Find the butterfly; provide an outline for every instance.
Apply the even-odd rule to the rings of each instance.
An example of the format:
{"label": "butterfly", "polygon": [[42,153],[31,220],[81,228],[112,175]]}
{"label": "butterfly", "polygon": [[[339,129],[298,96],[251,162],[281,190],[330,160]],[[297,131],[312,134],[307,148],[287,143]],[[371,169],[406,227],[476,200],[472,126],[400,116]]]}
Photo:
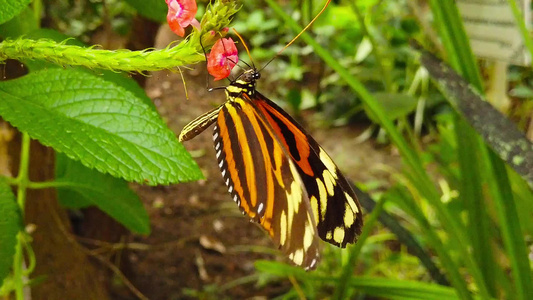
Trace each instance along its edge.
{"label": "butterfly", "polygon": [[181,142],[192,139],[216,122],[214,127],[213,138],[217,161],[224,180],[230,194],[239,207],[251,220],[260,224],[274,242],[293,262],[307,270],[316,268],[320,258],[319,239],[344,248],[347,244],[356,242],[363,224],[361,207],[355,194],[346,179],[324,149],[288,114],[277,105],[256,90],[256,81],[261,77],[256,68],[250,68],[229,84],[225,89],[227,101],[218,107],[200,116],[185,126],[179,136]]}

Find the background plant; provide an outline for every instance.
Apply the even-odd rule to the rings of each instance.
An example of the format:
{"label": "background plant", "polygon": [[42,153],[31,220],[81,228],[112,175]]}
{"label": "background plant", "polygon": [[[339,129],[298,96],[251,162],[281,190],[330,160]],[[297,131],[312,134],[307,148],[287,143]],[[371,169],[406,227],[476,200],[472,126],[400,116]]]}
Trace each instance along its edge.
{"label": "background plant", "polygon": [[[484,83],[477,62],[472,54],[455,5],[448,1],[429,1],[433,32],[429,32],[404,1],[339,1],[331,6],[313,27],[314,34],[306,34],[264,70],[262,85],[276,87],[277,99],[284,99],[296,113],[311,107],[317,108],[326,124],[342,125],[355,120],[370,119],[381,127],[387,138],[401,154],[404,162],[404,172],[391,174],[392,182],[373,195],[379,202],[366,218],[366,225],[360,242],[346,252],[327,246],[321,267],[315,273],[306,273],[297,268],[271,262],[257,262],[257,274],[222,286],[208,287],[203,291],[187,291],[193,296],[217,295],[241,283],[257,282],[259,287],[290,279],[294,287],[284,296],[316,298],[330,296],[339,300],[356,293],[388,298],[487,298],[525,299],[532,294],[531,268],[527,246],[531,247],[533,204],[533,193],[524,178],[507,167],[467,123],[476,115],[466,115],[454,106],[449,91],[431,83],[416,54],[408,44],[409,39],[417,39],[444,57],[482,95]],[[62,202],[67,208],[95,204],[136,233],[149,232],[146,214],[124,180],[154,185],[197,179],[202,175],[196,170],[188,175],[195,165],[157,116],[150,101],[136,84],[121,75],[100,70],[139,72],[169,68],[202,61],[197,34],[173,48],[156,51],[109,51],[87,48],[65,35],[37,29],[42,2],[15,1],[12,9],[0,15],[4,40],[0,46],[0,58],[20,59],[28,66],[29,74],[11,81],[1,82],[0,116],[23,132],[19,177],[0,180],[0,216],[0,259],[0,279],[6,278],[11,267],[13,272],[4,282],[3,293],[13,290],[21,298],[24,278],[31,272],[31,245],[21,225],[25,189],[57,187]],[[234,25],[250,44],[257,65],[269,59],[313,17],[322,1],[290,1],[284,10],[274,1],[245,1]],[[56,160],[56,180],[52,182],[29,182],[27,175],[30,136],[63,153]],[[130,1],[111,1],[107,13],[119,32],[135,13],[163,22],[166,12],[164,1]],[[512,113],[520,128],[524,131],[531,115],[530,69],[513,68],[513,95],[520,95]],[[84,20],[63,27],[78,30],[67,33],[86,41],[95,27],[105,23],[96,16],[104,12],[102,5],[85,2],[96,13],[86,15]],[[229,11],[216,7],[206,20],[219,29],[228,25]],[[142,152],[147,140],[152,146],[170,143],[156,154]],[[120,109],[127,109],[129,117],[102,127],[102,120],[120,117]],[[437,273],[419,262],[427,258],[432,261]],[[407,240],[419,245],[423,252],[414,254]],[[138,126],[139,136],[130,135],[128,123]],[[29,260],[29,271],[22,268],[23,252]],[[442,41],[442,45],[432,45],[433,33]],[[401,251],[392,250],[388,243],[400,243]],[[17,207],[10,188],[17,187]],[[73,100],[80,96],[87,97],[81,105]],[[149,164],[153,167],[135,169],[130,166]],[[102,107],[88,112],[99,117],[89,118],[87,108]],[[92,89],[85,94],[79,92],[79,86]],[[372,193],[371,184],[358,186]],[[393,229],[406,228],[406,236]],[[415,133],[424,132],[427,142]],[[61,94],[49,92],[53,85]],[[63,22],[74,22],[72,18],[65,18]],[[113,144],[118,138],[125,144]],[[82,133],[95,133],[89,138]],[[169,166],[168,172],[158,172]]]}

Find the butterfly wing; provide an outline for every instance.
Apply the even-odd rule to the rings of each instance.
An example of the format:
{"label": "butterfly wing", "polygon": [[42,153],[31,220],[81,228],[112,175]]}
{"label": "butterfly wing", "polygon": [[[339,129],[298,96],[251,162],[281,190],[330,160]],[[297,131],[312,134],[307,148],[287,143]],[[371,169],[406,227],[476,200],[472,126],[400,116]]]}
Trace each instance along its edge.
{"label": "butterfly wing", "polygon": [[283,148],[276,134],[263,118],[253,103],[238,96],[224,104],[218,115],[213,137],[217,159],[222,175],[230,193],[242,211],[266,230],[271,238],[294,263],[310,270],[315,267],[319,258],[319,247],[317,231],[312,211],[305,192],[302,188],[302,182],[296,166]]}
{"label": "butterfly wing", "polygon": [[345,178],[330,157],[308,133],[289,115],[273,102],[256,91],[254,99],[255,106],[260,110],[281,143],[291,157],[297,168],[306,190],[317,224],[318,234],[323,240],[340,247],[344,247],[349,243],[355,243],[361,231],[363,220],[360,205],[355,194]]}

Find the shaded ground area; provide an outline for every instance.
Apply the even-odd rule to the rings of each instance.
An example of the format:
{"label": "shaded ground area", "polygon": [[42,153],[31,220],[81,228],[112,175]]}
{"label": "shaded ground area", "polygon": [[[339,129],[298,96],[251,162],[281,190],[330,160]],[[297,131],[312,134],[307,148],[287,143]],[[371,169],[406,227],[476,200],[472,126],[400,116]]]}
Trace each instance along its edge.
{"label": "shaded ground area", "polygon": [[[222,285],[231,281],[253,273],[255,259],[285,259],[280,255],[267,255],[264,250],[277,253],[267,235],[256,225],[249,222],[247,217],[243,217],[227,192],[217,166],[212,141],[212,127],[184,145],[194,155],[206,178],[202,181],[163,187],[135,187],[149,212],[152,226],[152,234],[147,237],[135,237],[135,242],[149,245],[148,249],[129,252],[128,256],[131,266],[129,277],[142,293],[152,299],[171,299],[184,298],[184,288],[200,290],[204,286],[212,284]],[[156,104],[171,129],[178,134],[183,126],[191,120],[225,101],[225,96],[222,90],[207,93],[204,66],[198,64],[197,69],[184,72],[189,100],[186,99],[182,79],[179,73],[157,72],[147,79],[146,91]],[[399,158],[392,158],[387,147],[379,151],[370,143],[356,144],[355,139],[363,129],[358,127],[349,127],[330,129],[314,129],[309,118],[305,118],[304,123],[316,139],[329,153],[347,176],[357,182],[365,182],[385,176],[374,167],[380,163],[398,164]],[[271,297],[285,290],[290,283],[285,286],[271,287],[261,292],[248,286],[235,286],[223,293],[233,298],[261,295]],[[258,89],[268,96],[268,91],[259,83]],[[160,43],[166,45],[164,35]]]}

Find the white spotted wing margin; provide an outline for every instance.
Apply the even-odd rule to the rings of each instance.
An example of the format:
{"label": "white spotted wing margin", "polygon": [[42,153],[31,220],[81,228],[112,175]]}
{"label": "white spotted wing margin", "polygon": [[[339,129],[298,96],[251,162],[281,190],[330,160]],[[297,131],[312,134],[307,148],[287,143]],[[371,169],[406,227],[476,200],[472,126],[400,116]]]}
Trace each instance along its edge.
{"label": "white spotted wing margin", "polygon": [[226,102],[218,114],[217,123],[214,129],[213,139],[218,163],[225,183],[233,199],[239,206],[242,212],[246,214],[255,222],[259,223],[275,243],[295,264],[301,266],[307,270],[316,268],[320,257],[319,240],[316,224],[309,200],[296,166],[266,119],[250,100],[238,97]]}

